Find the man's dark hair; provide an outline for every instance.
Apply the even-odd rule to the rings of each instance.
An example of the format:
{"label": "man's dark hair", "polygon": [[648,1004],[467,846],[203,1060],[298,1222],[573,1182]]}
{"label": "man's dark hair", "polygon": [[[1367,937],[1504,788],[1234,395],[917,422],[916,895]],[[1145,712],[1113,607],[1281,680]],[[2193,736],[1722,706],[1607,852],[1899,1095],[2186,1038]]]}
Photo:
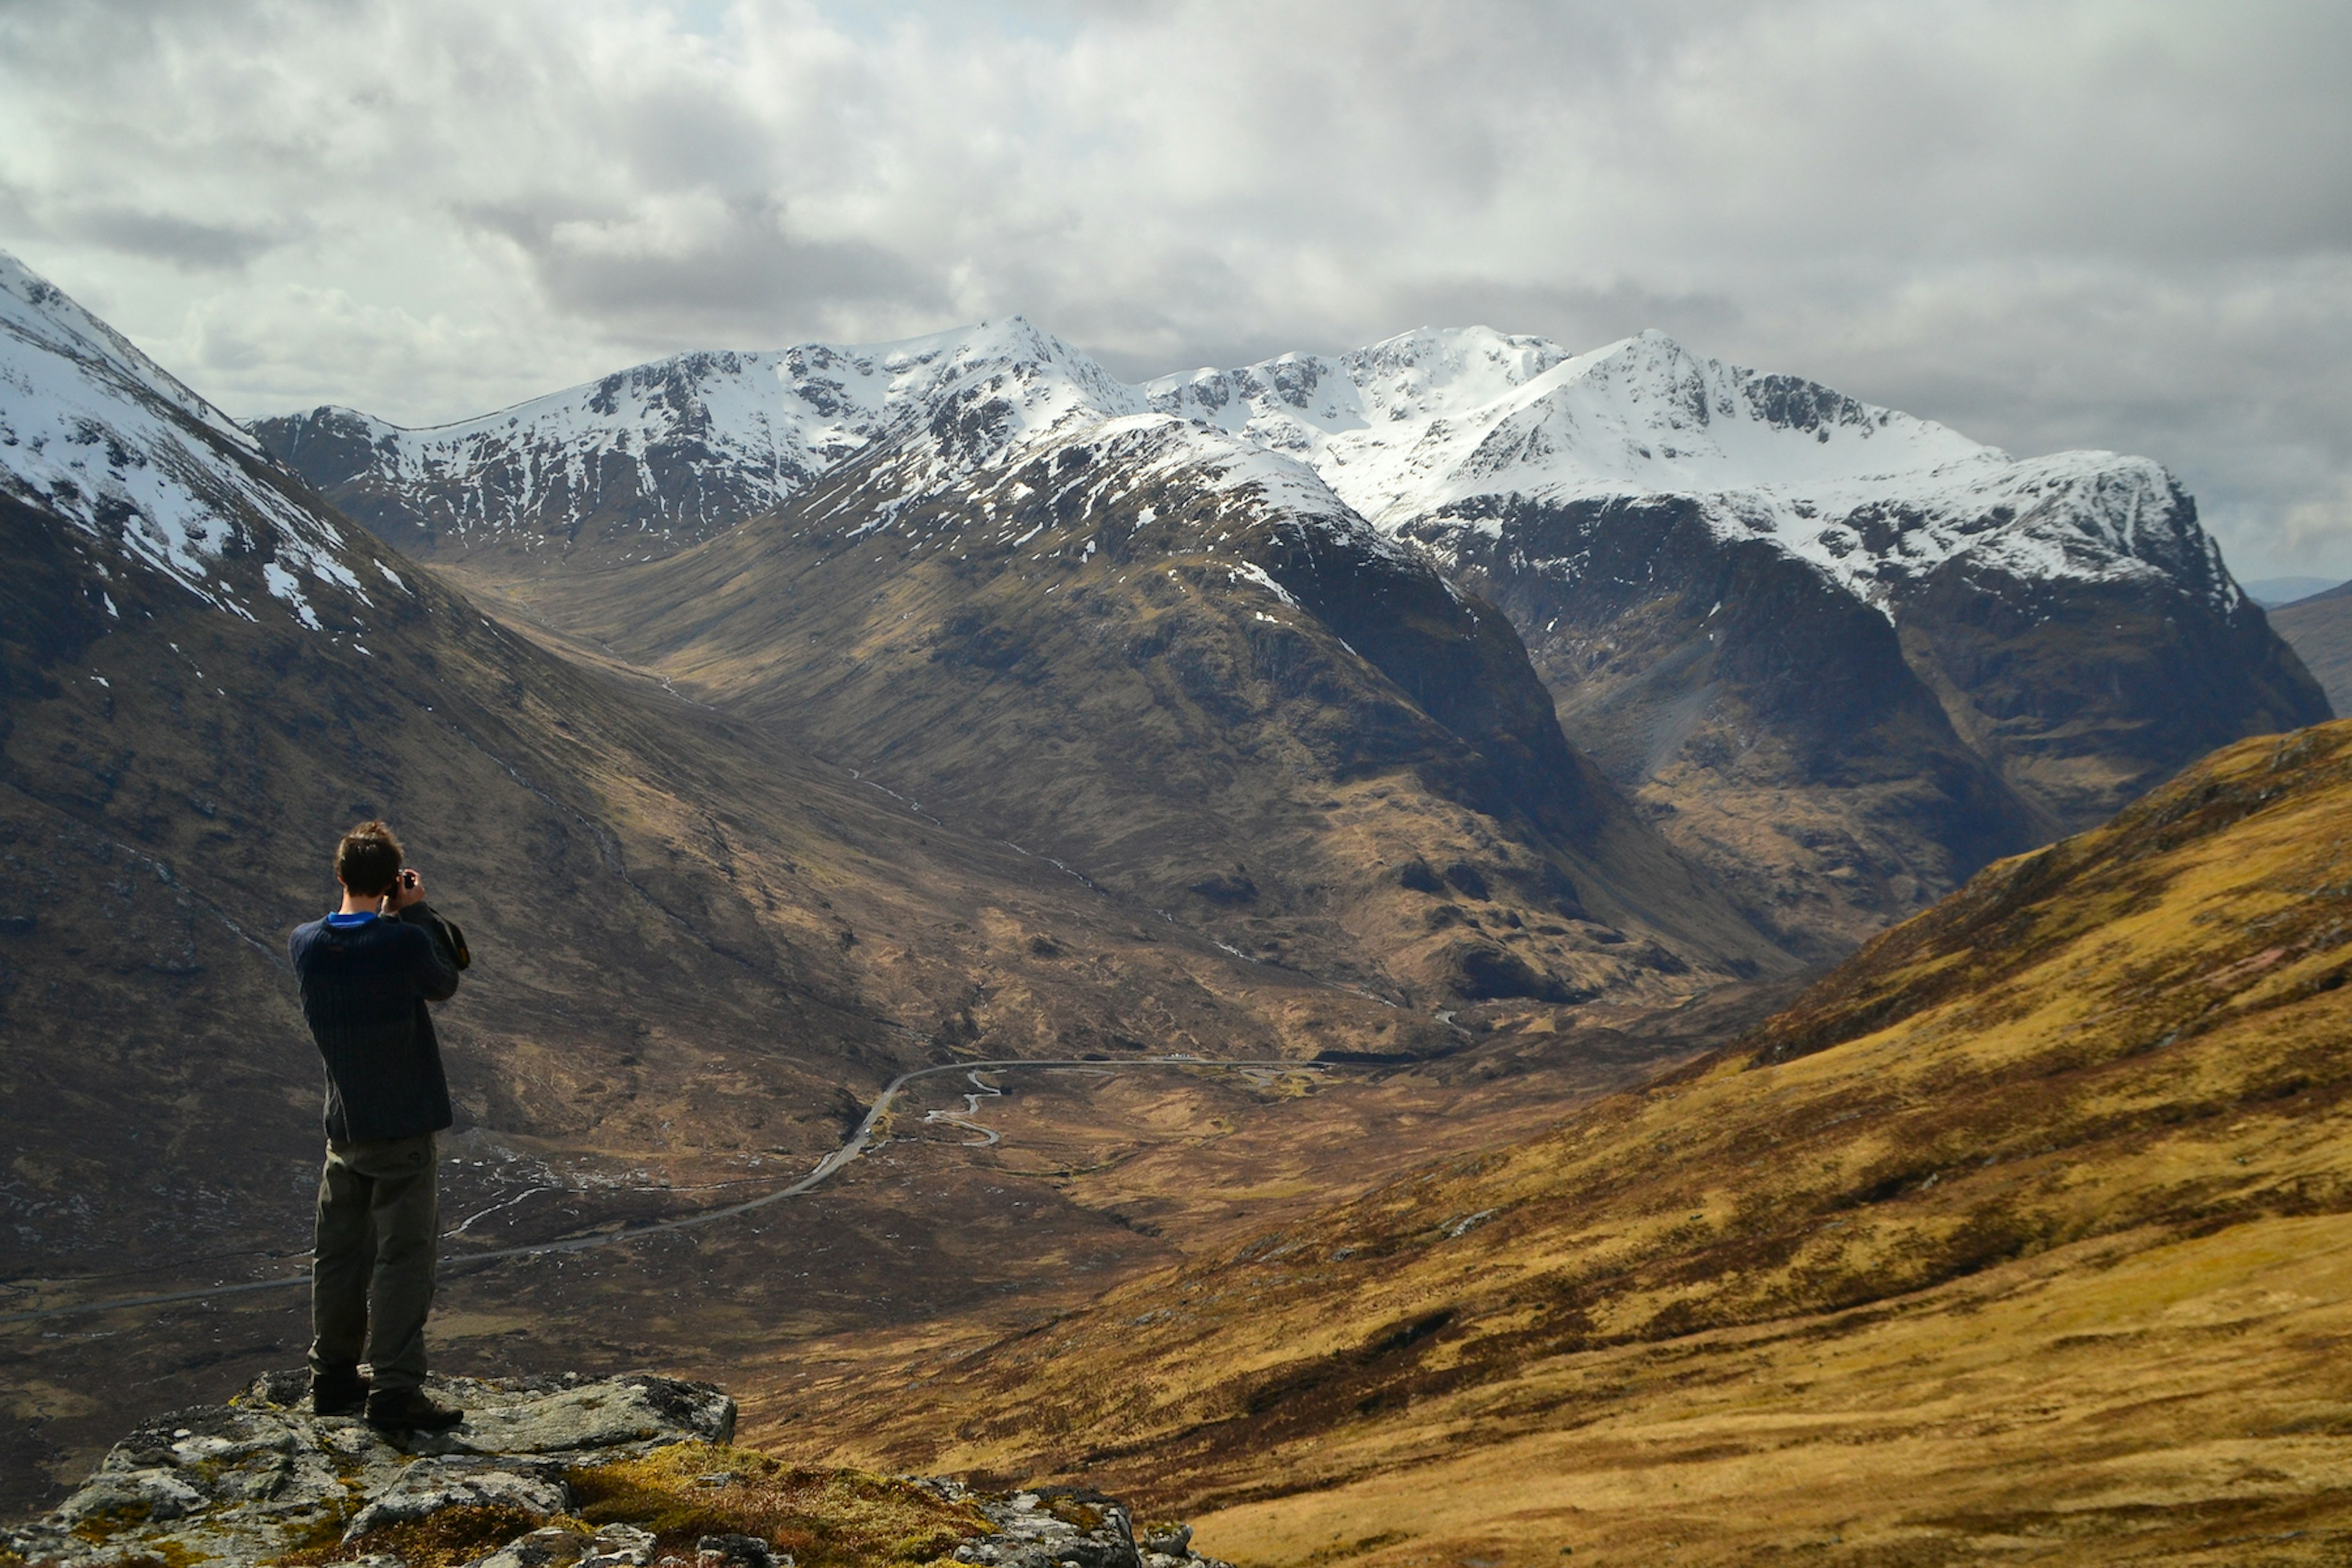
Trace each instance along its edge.
{"label": "man's dark hair", "polygon": [[335,870],[338,879],[352,893],[361,897],[380,896],[393,889],[405,858],[404,848],[388,825],[378,819],[358,825],[342,836],[336,848]]}

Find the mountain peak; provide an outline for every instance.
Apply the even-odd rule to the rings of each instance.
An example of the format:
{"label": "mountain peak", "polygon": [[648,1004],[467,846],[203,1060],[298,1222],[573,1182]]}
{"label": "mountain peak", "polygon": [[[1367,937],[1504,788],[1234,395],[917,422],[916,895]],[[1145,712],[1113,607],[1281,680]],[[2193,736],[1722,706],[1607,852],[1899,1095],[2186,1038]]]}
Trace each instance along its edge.
{"label": "mountain peak", "polygon": [[[1412,330],[1339,357],[1286,355],[1230,371],[1204,370],[1149,384],[1154,406],[1218,426],[1312,464],[1342,498],[1384,530],[1412,530],[1445,552],[1438,520],[1455,516],[1482,538],[1496,506],[1678,497],[1695,501],[1726,538],[1766,540],[1865,601],[1881,603],[1892,577],[1915,577],[1961,553],[1980,553],[2025,576],[2174,575],[2225,608],[2235,591],[2172,479],[2148,460],[2084,451],[2022,462],[1936,423],[1866,403],[1802,377],[1758,372],[1700,354],[1655,327],[1577,354],[1546,340],[1476,327]],[[1892,506],[1899,526],[1852,527],[1856,513]]]}
{"label": "mountain peak", "polygon": [[81,367],[85,376],[114,385],[127,395],[167,406],[257,457],[261,448],[245,430],[157,364],[122,335],[10,254],[0,249],[0,326],[19,350],[68,361]]}
{"label": "mountain peak", "polygon": [[1145,412],[1144,399],[1081,352],[1018,314],[875,345],[811,342],[772,351],[695,351],[656,360],[472,419],[407,429],[329,406],[256,422],[270,448],[362,519],[409,547],[566,553],[583,549],[617,562],[663,556],[782,502],[844,458],[932,420],[959,463],[979,462],[1058,428]]}
{"label": "mountain peak", "polygon": [[[252,434],[166,373],[124,338],[13,257],[0,252],[0,493],[63,518],[99,552],[121,554],[156,570],[213,605],[250,619],[260,606],[255,586],[313,630],[321,625],[310,599],[315,584],[330,584],[367,603],[368,591],[343,558],[352,552],[341,533],[282,489],[282,474]],[[379,565],[388,586],[404,592],[397,577]],[[231,559],[246,563],[234,573],[224,568]]]}
{"label": "mountain peak", "polygon": [[1312,467],[1340,500],[1391,533],[1412,530],[1444,552],[1438,519],[1483,517],[1499,506],[1675,497],[1692,500],[1726,539],[1763,540],[1867,603],[1960,555],[1994,559],[2024,576],[2177,575],[2221,604],[2236,592],[2169,477],[2146,460],[2081,452],[2023,462],[1933,422],[1866,403],[1802,377],[1758,372],[1700,354],[1655,326],[1583,353],[1488,326],[1419,327],[1340,355],[1291,353],[1231,370],[1203,369],[1127,386],[1082,352],[1018,313],[898,342],[677,355],[472,420],[408,431],[323,410],[257,426],[305,475],[421,548],[593,552],[618,562],[665,555],[783,501],[845,458],[929,424],[936,461],[956,468],[993,462],[1049,436],[1152,413],[1222,431],[1247,446]]}

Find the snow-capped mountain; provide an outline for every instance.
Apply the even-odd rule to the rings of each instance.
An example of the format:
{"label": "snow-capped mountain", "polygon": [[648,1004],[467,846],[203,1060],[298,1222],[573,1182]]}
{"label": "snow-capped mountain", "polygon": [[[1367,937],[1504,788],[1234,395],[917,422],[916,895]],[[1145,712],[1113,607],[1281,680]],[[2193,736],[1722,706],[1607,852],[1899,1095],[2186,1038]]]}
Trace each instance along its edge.
{"label": "snow-capped mountain", "polygon": [[1340,356],[1290,354],[1236,370],[1204,370],[1128,387],[1083,353],[1017,317],[901,342],[678,354],[467,421],[411,430],[332,405],[257,423],[262,440],[353,514],[434,553],[503,550],[646,560],[686,547],[797,494],[828,468],[892,433],[985,400],[1002,426],[963,431],[960,439],[1018,446],[1067,426],[1155,411],[1222,430],[1313,468],[1338,496],[1384,531],[1411,533],[1445,555],[1502,532],[1496,505],[1506,500],[1549,505],[1670,495],[1701,498],[1710,526],[1727,541],[1762,540],[1880,607],[1948,561],[1967,559],[2032,579],[2161,576],[2229,610],[2238,592],[2179,489],[2157,463],[2100,451],[2019,459],[1935,424],[1789,375],[1761,374],[1697,355],[1654,331],[1577,355],[1548,341],[1478,329],[1412,331]]}
{"label": "snow-capped mountain", "polygon": [[1792,376],[1761,374],[1698,355],[1654,331],[1576,355],[1549,342],[1475,329],[1415,331],[1340,356],[1289,354],[1236,370],[1205,370],[1150,383],[1151,404],[1298,457],[1382,531],[1414,541],[1510,616],[1556,695],[1568,732],[1658,814],[1669,837],[1777,913],[1784,929],[1862,933],[1941,891],[1986,858],[2097,821],[2189,760],[2232,738],[2326,718],[2326,700],[2231,577],[2186,491],[2154,461],[2095,450],[2020,459],[1940,426]]}
{"label": "snow-capped mountain", "polygon": [[1020,318],[879,346],[810,344],[768,353],[695,353],[646,364],[475,419],[408,430],[333,405],[257,423],[255,429],[279,456],[349,510],[401,541],[441,555],[505,551],[640,561],[676,552],[801,492],[816,476],[898,427],[984,400],[990,411],[986,426],[941,431],[967,447],[1019,444],[1072,421],[1148,412],[1145,399],[1081,354]]}
{"label": "snow-capped mountain", "polygon": [[2032,579],[2163,578],[2230,608],[2238,592],[2171,478],[2147,459],[2085,450],[2021,461],[1933,422],[1867,404],[1801,378],[1759,373],[1695,354],[1656,331],[1576,355],[1543,340],[1476,329],[1413,331],[1339,357],[1291,354],[1244,368],[1161,378],[1148,385],[1152,406],[1213,424],[1310,462],[1342,497],[1381,528],[1412,532],[1448,553],[1459,543],[1444,519],[1472,538],[1497,539],[1505,529],[1495,503],[1506,498],[1548,507],[1669,495],[1699,499],[1709,526],[1726,541],[1761,540],[1879,606],[1950,560],[1968,558]]}
{"label": "snow-capped mountain", "polygon": [[[727,376],[666,403],[691,365],[542,402],[496,459],[468,442],[424,443],[420,465],[475,499],[443,538],[488,548],[539,533],[590,474],[637,460],[647,425],[684,414],[698,447],[669,476],[779,488],[785,458],[803,453],[790,546],[689,592],[686,611],[705,637],[750,637],[750,661],[890,671],[880,691],[848,701],[830,676],[785,732],[820,737],[922,710],[928,696],[992,681],[1022,643],[1084,633],[1026,680],[1020,719],[982,762],[922,772],[968,740],[973,722],[916,725],[894,749],[895,776],[990,825],[989,838],[1046,843],[1199,920],[1246,908],[1232,934],[1371,985],[1428,984],[1454,998],[1672,994],[1787,959],[1638,820],[1562,738],[1539,679],[1499,620],[1465,607],[1423,553],[1373,531],[1303,463],[1166,413],[1024,321],[877,350],[772,356],[759,373],[793,378],[764,412],[710,395]],[[226,777],[257,807],[287,779],[401,800],[400,780],[452,777],[577,727],[603,699],[563,688],[568,677],[373,536],[341,523],[250,437],[52,288],[15,268],[0,358],[6,621],[0,661],[32,648],[31,683],[100,705],[109,743],[192,780]],[[1425,926],[1426,890],[1395,882],[1383,858],[1329,854],[1296,792],[1327,792],[1369,768],[1419,802],[1400,845],[1557,927],[1528,956]],[[1186,772],[1240,727],[1257,739],[1222,765],[1288,835],[1277,845]],[[1171,699],[1083,718],[1071,710],[1116,685],[1172,678]],[[1135,647],[1101,635],[1097,604],[1121,595],[1159,631]],[[877,579],[929,575],[938,596],[921,612],[883,612]],[[621,647],[661,611],[650,593],[632,600],[599,639]],[[1078,731],[1121,736],[1092,773],[1059,752]],[[82,764],[78,714],[43,710],[66,729],[54,760],[68,781]],[[175,722],[197,696],[193,729],[153,731],[129,717],[162,701]],[[769,466],[747,478],[729,466],[756,425]],[[541,516],[479,505],[508,477]],[[814,563],[845,596],[803,592],[789,573]],[[443,819],[464,795],[398,807],[412,823]],[[1346,927],[1322,915],[1336,885],[1355,889]],[[282,847],[279,816],[239,835]],[[1084,778],[1085,807],[1057,795]],[[64,660],[76,685],[38,673]]]}
{"label": "snow-capped mountain", "polygon": [[[1652,331],[1585,353],[1482,328],[1411,332],[1341,356],[1297,355],[1130,385],[1019,318],[901,343],[676,357],[461,425],[404,432],[331,408],[257,426],[268,444],[350,512],[418,551],[527,583],[571,569],[667,557],[854,478],[891,495],[825,502],[868,531],[894,531],[923,498],[959,489],[971,508],[929,517],[925,550],[1010,545],[982,525],[1026,512],[1005,486],[1035,487],[1034,458],[1058,450],[1052,496],[1082,512],[1131,496],[1146,467],[1155,493],[1265,497],[1292,536],[1352,540],[1349,552],[1407,549],[1505,612],[1549,686],[1570,736],[1657,815],[1667,837],[1729,879],[1784,931],[1858,936],[1955,885],[1988,858],[2098,820],[2190,759],[2236,736],[2325,718],[2325,698],[2231,580],[2189,495],[2151,460],[2092,451],[2019,459],[1939,426],[1800,379],[1726,365]],[[1214,543],[1214,510],[1193,510],[1184,549]]]}
{"label": "snow-capped mountain", "polygon": [[[1294,963],[1356,986],[1476,999],[1657,995],[1788,962],[1646,826],[1563,737],[1549,696],[1504,619],[1453,588],[1424,552],[1374,531],[1305,465],[1224,431],[1148,409],[1128,388],[1087,388],[1052,364],[973,368],[782,506],[691,549],[626,569],[506,576],[542,622],[647,667],[703,700],[874,770],[874,785],[964,819],[1212,929],[1233,951]],[[1475,889],[1478,913],[1450,905],[1448,890]]]}
{"label": "snow-capped mountain", "polygon": [[[284,473],[253,437],[47,282],[0,252],[0,493],[67,520],[93,544],[152,568],[207,603],[249,620],[257,614],[256,585],[310,629],[320,629],[320,590],[370,605],[374,593],[407,596],[408,587],[362,535],[356,542],[289,492]],[[355,568],[362,561],[377,581],[365,584]]]}
{"label": "snow-capped mountain", "polygon": [[[0,1259],[16,1276],[215,1257],[276,1245],[316,1145],[317,1061],[289,993],[282,933],[329,904],[335,834],[367,816],[394,820],[478,955],[446,1040],[461,1116],[478,1131],[630,1168],[830,1148],[843,1084],[867,1093],[950,1041],[1007,1055],[1155,1047],[1212,1055],[1451,1048],[1456,1033],[1385,992],[1408,978],[1437,998],[1686,995],[1725,973],[1787,963],[1570,752],[1526,655],[1492,615],[1479,630],[1421,555],[1376,539],[1301,466],[1132,404],[1098,407],[1075,374],[965,342],[930,366],[948,384],[863,485],[836,462],[815,539],[751,560],[740,585],[688,584],[698,629],[741,624],[761,657],[816,671],[809,721],[790,727],[708,714],[661,690],[582,670],[331,510],[224,416],[52,287],[0,258],[0,1094],[8,1213]],[[1427,712],[1328,630],[1237,545],[1246,526],[1280,523],[1363,589],[1416,595],[1417,616],[1359,615],[1433,626]],[[1508,816],[1478,817],[1414,770],[1445,782],[1531,783],[1538,805],[1591,783],[1612,839],[1582,857]],[[1479,887],[1477,911],[1438,931],[1425,917],[1444,902],[1325,821],[1343,790],[1384,838]],[[883,772],[857,736],[855,773],[807,754],[870,721],[901,724],[906,742]],[[977,785],[922,789],[929,816],[884,791],[961,745]],[[1543,752],[1507,778],[1476,747],[1524,734]],[[500,1202],[459,1171],[469,1213]],[[686,558],[603,576],[632,579],[703,563]],[[1675,920],[1639,924],[1619,911],[1636,900]],[[1322,528],[1277,481],[1339,521]]]}

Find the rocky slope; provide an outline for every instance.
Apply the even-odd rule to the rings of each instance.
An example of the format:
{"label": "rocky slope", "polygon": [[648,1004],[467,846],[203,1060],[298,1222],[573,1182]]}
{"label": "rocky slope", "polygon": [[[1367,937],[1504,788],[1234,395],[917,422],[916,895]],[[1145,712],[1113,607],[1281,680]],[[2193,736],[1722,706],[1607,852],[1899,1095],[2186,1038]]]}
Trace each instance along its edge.
{"label": "rocky slope", "polygon": [[2150,461],[2090,451],[2020,461],[1936,425],[1788,375],[1762,374],[1695,354],[1654,331],[1580,355],[1543,341],[1473,330],[1410,333],[1338,358],[1301,355],[1152,383],[1152,403],[1301,457],[1381,530],[1416,540],[1510,615],[1556,696],[1568,733],[1656,813],[1675,843],[1734,879],[1787,930],[1853,937],[1933,898],[1993,855],[2090,826],[2193,758],[2230,740],[2327,718],[2326,699],[2231,579],[2187,492]]}
{"label": "rocky slope", "polygon": [[225,1564],[366,1563],[377,1568],[648,1568],[848,1567],[875,1561],[980,1564],[1001,1568],[1224,1568],[1190,1548],[1191,1529],[1177,1523],[1135,1528],[1126,1509],[1106,1497],[1065,1488],[1044,1492],[976,1493],[952,1479],[793,1469],[766,1456],[732,1447],[736,1405],[715,1386],[642,1374],[597,1380],[436,1381],[434,1391],[468,1411],[454,1431],[390,1439],[356,1419],[310,1415],[305,1373],[265,1374],[228,1404],[178,1410],[144,1424],[111,1449],[88,1482],[44,1519],[0,1531],[0,1563],[83,1568],[205,1560]]}
{"label": "rocky slope", "polygon": [[794,498],[964,401],[967,376],[1060,384],[1101,416],[1167,413],[1307,466],[1381,532],[1425,545],[1454,583],[1500,607],[1528,647],[1570,736],[1786,941],[1825,955],[1932,900],[1989,858],[2089,826],[2212,745],[2327,716],[2323,695],[2231,581],[2187,494],[2154,463],[2100,452],[2018,461],[1942,427],[1790,376],[1759,374],[1695,355],[1654,332],[1587,353],[1480,329],[1417,331],[1341,356],[1299,355],[1123,387],[1082,356],[1019,320],[898,344],[677,356],[460,425],[406,431],[331,407],[257,426],[273,449],[385,537],[514,581],[671,554]]}
{"label": "rocky slope", "polygon": [[1087,1311],[970,1355],[908,1365],[902,1401],[802,1400],[791,1437],[799,1455],[1030,1475],[1064,1466],[1205,1517],[1238,1556],[1390,1563],[1467,1555],[1696,1562],[1947,1563],[2004,1554],[2072,1563],[2327,1563],[2352,1545],[2352,1391],[2334,1350],[2352,1323],[2352,722],[2229,747],[2093,832],[1986,869],[1959,894],[1877,939],[1766,1026],[1670,1079],[1599,1104],[1536,1141],[1437,1166],[1232,1251],[1130,1283]]}

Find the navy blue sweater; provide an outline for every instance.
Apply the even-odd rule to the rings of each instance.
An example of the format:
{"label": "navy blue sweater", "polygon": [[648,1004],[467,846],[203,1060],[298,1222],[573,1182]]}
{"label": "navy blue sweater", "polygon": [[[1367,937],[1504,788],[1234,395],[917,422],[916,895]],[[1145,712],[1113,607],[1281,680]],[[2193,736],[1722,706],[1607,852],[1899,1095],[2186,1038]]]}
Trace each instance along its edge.
{"label": "navy blue sweater", "polygon": [[453,1117],[436,1037],[426,1002],[447,999],[458,986],[458,971],[441,924],[420,901],[393,917],[338,925],[329,917],[299,926],[289,939],[289,953],[300,985],[304,1013],[326,1067],[325,1127],[329,1139],[340,1142],[404,1138],[447,1128]]}

